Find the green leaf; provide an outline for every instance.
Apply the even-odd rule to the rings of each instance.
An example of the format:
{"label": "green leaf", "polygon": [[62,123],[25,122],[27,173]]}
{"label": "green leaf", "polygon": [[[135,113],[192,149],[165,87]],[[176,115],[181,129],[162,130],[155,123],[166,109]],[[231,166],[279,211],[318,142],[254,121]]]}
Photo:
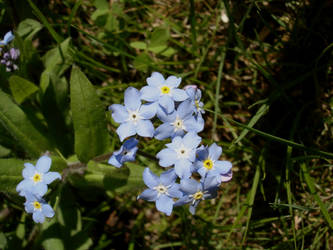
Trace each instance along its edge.
{"label": "green leaf", "polygon": [[0,159],[0,189],[2,192],[16,194],[16,187],[19,182],[23,179],[22,175],[22,171],[24,167],[24,161],[23,161],[19,159],[10,158],[8,159]]}
{"label": "green leaf", "polygon": [[44,55],[43,59],[45,67],[45,71],[52,72],[59,76],[63,74],[71,65],[73,60],[72,55],[70,48],[70,43],[71,39],[69,38],[65,40],[58,46],[50,50]]}
{"label": "green leaf", "polygon": [[131,41],[130,46],[137,49],[145,49],[147,48],[147,44],[144,42],[138,41],[134,41],[136,42],[132,42]]}
{"label": "green leaf", "polygon": [[0,235],[0,247],[1,249],[5,249],[5,248],[7,245],[7,240],[5,234],[1,232]]}
{"label": "green leaf", "polygon": [[70,85],[71,106],[75,137],[75,151],[78,157],[81,162],[87,162],[94,157],[102,154],[106,151],[109,144],[109,135],[107,129],[107,124],[103,106],[97,95],[94,87],[87,78],[80,70],[78,67],[73,67],[71,72]]}
{"label": "green leaf", "polygon": [[178,51],[172,48],[173,47],[168,47],[166,50],[161,53],[163,56],[169,57],[173,55]]}
{"label": "green leaf", "polygon": [[148,54],[144,53],[142,53],[136,57],[133,62],[133,65],[137,70],[145,72],[147,71],[149,66],[152,62],[152,61]]}
{"label": "green leaf", "polygon": [[41,132],[37,130],[24,112],[15,104],[7,94],[0,90],[0,121],[6,129],[16,140],[27,153],[34,157],[38,157],[42,153],[53,148],[50,143],[44,136]]}
{"label": "green leaf", "polygon": [[158,54],[166,50],[167,49],[167,45],[159,45],[161,46],[149,47],[148,50],[156,54]]}
{"label": "green leaf", "polygon": [[1,145],[0,146],[0,157],[4,157],[10,154],[11,150]]}
{"label": "green leaf", "polygon": [[37,21],[29,18],[24,20],[18,25],[18,27],[16,31],[17,34],[22,37],[26,36],[26,39],[32,39],[33,36],[39,31],[43,28],[43,25]]}
{"label": "green leaf", "polygon": [[158,28],[154,30],[151,36],[150,42],[149,44],[149,48],[157,47],[161,46],[165,46],[166,45],[168,40],[170,36],[169,30],[168,29]]}
{"label": "green leaf", "polygon": [[10,89],[15,100],[18,104],[20,104],[31,95],[37,91],[38,91],[38,87],[34,84],[31,82],[21,77],[14,75],[9,78],[9,83]]}

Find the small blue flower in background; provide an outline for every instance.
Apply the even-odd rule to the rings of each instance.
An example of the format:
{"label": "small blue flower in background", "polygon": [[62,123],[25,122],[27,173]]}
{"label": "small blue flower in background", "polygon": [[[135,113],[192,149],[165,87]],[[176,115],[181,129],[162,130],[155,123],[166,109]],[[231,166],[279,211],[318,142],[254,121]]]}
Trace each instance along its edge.
{"label": "small blue flower in background", "polygon": [[122,142],[126,137],[132,136],[136,134],[143,137],[153,137],[154,131],[153,123],[149,120],[155,115],[155,110],[149,105],[142,105],[140,98],[140,92],[136,89],[132,87],[126,88],[124,100],[125,106],[118,104],[114,104],[109,107],[112,112],[112,117],[117,123],[121,123],[117,130],[117,134]]}
{"label": "small blue flower in background", "polygon": [[141,94],[141,99],[149,102],[153,104],[151,104],[156,110],[158,114],[163,112],[170,113],[174,111],[175,107],[174,101],[180,102],[183,101],[188,98],[188,97],[185,91],[177,88],[181,82],[181,78],[178,78],[174,76],[170,76],[165,80],[162,74],[157,72],[153,72],[151,77],[147,78],[147,84],[149,85],[144,87],[140,90]]}
{"label": "small blue flower in background", "polygon": [[165,139],[169,137],[173,138],[177,136],[183,136],[185,133],[185,131],[190,132],[196,132],[196,133],[200,132],[203,128],[196,120],[193,116],[193,108],[191,102],[187,100],[182,102],[174,112],[170,114],[166,114],[160,113],[158,116],[163,123],[156,129],[155,134],[155,138],[159,140]]}
{"label": "small blue flower in background", "polygon": [[193,214],[195,214],[195,211],[198,204],[203,200],[215,198],[217,195],[217,189],[216,182],[210,180],[213,178],[206,178],[203,182],[199,182],[193,179],[182,179],[180,185],[180,189],[184,194],[184,196],[177,201],[175,202],[174,206],[181,206],[185,204],[190,203],[190,206],[189,211]]}
{"label": "small blue flower in background", "polygon": [[122,166],[124,162],[131,161],[135,161],[135,159],[136,153],[138,149],[137,144],[138,144],[138,140],[134,138],[129,138],[131,139],[126,140],[118,151],[115,151],[108,161],[108,163],[118,168]]}
{"label": "small blue flower in background", "polygon": [[9,72],[13,71],[18,69],[17,63],[16,65],[15,62],[19,57],[20,56],[20,52],[18,49],[12,48],[9,51],[4,53],[2,58],[0,61],[0,63],[5,65],[6,67],[6,71]]}
{"label": "small blue flower in background", "polygon": [[159,160],[160,166],[164,167],[168,167],[174,165],[175,167],[175,173],[181,178],[190,178],[193,171],[193,162],[195,161],[196,153],[196,149],[201,142],[201,138],[197,134],[193,132],[188,132],[182,139],[179,135],[173,139],[171,143],[166,144],[167,148],[161,150],[156,156]]}
{"label": "small blue flower in background", "polygon": [[222,148],[218,146],[215,143],[213,144],[207,148],[208,147],[202,147],[197,150],[197,159],[193,166],[195,166],[198,173],[203,177],[207,177],[207,178],[226,174],[231,170],[232,166],[231,162],[227,161],[220,161],[218,160],[222,153]]}
{"label": "small blue flower in background", "polygon": [[175,183],[177,176],[173,169],[163,172],[159,177],[152,173],[149,168],[145,168],[143,174],[143,178],[144,182],[149,188],[143,191],[137,198],[142,199],[149,201],[155,201],[156,206],[157,210],[164,213],[169,216],[171,215],[173,208],[174,203],[173,198],[182,198],[182,193],[179,189],[179,184]]}
{"label": "small blue flower in background", "polygon": [[205,113],[205,111],[203,109],[204,104],[200,101],[201,97],[201,90],[196,87],[198,86],[194,85],[188,85],[184,87],[184,88],[191,101],[193,106],[194,106],[194,112],[196,116],[200,114],[200,115]]}
{"label": "small blue flower in background", "polygon": [[3,40],[0,41],[0,46],[5,46],[14,39],[14,35],[13,35],[12,31],[10,31],[6,33]]}
{"label": "small blue flower in background", "polygon": [[27,192],[25,196],[26,198],[26,202],[24,203],[26,212],[34,214],[33,215],[33,220],[37,223],[43,223],[46,217],[50,218],[54,216],[54,212],[51,206],[48,204],[41,198],[31,193]]}
{"label": "small blue flower in background", "polygon": [[49,156],[43,156],[38,159],[35,167],[33,164],[29,163],[24,164],[25,167],[22,172],[24,179],[17,185],[16,190],[20,196],[26,196],[26,193],[31,193],[40,197],[44,195],[47,191],[47,185],[54,181],[56,179],[61,179],[61,175],[56,172],[48,172],[51,166],[52,160]]}

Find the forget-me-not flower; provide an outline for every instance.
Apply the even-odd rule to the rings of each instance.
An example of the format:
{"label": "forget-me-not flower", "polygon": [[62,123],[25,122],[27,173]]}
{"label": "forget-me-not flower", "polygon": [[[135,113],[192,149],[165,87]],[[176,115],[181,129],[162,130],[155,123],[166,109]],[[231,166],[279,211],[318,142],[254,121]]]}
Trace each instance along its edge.
{"label": "forget-me-not flower", "polygon": [[122,142],[126,137],[132,136],[136,134],[143,137],[153,137],[154,131],[153,123],[149,120],[155,115],[154,110],[150,105],[142,105],[140,98],[140,92],[136,89],[132,87],[126,88],[124,99],[124,106],[119,104],[112,104],[109,108],[112,112],[112,117],[117,123],[121,123],[117,130],[117,134]]}
{"label": "forget-me-not flower", "polygon": [[222,153],[222,148],[213,143],[212,146],[199,148],[197,151],[197,158],[194,164],[195,167],[198,173],[203,177],[207,177],[207,178],[215,176],[219,176],[223,174],[227,174],[231,169],[232,165],[231,162],[227,161],[220,161],[218,160],[220,156]]}
{"label": "forget-me-not flower", "polygon": [[129,138],[131,139],[126,140],[118,151],[115,151],[111,157],[109,158],[108,163],[118,168],[122,166],[124,162],[132,161],[136,161],[135,160],[136,153],[138,149],[137,144],[138,144],[138,140],[134,138]]}
{"label": "forget-me-not flower", "polygon": [[164,112],[169,113],[173,112],[175,108],[175,101],[179,102],[183,101],[188,98],[187,94],[184,90],[177,88],[181,82],[181,78],[174,76],[170,76],[165,80],[162,74],[153,71],[152,76],[146,79],[148,86],[143,87],[140,91],[141,93],[141,99],[147,101],[151,103],[150,105],[154,107],[158,113]]}
{"label": "forget-me-not flower", "polygon": [[3,40],[0,41],[0,46],[4,46],[6,45],[14,39],[14,35],[13,35],[12,31],[10,31],[6,33]]}
{"label": "forget-me-not flower", "polygon": [[155,201],[156,206],[157,210],[164,213],[169,216],[172,212],[174,203],[173,198],[182,198],[182,193],[179,189],[179,184],[175,183],[177,176],[174,171],[174,169],[171,169],[164,172],[159,177],[152,173],[149,168],[145,168],[143,174],[143,178],[144,182],[149,188],[145,190],[137,197],[148,201]]}
{"label": "forget-me-not flower", "polygon": [[167,148],[161,150],[156,156],[159,160],[159,165],[163,167],[168,167],[174,165],[176,174],[181,178],[189,178],[193,171],[193,163],[195,160],[196,154],[196,150],[202,139],[197,134],[193,132],[188,132],[183,138],[178,136],[173,139],[171,143],[166,144]]}
{"label": "forget-me-not flower", "polygon": [[25,167],[22,172],[24,179],[17,185],[16,189],[20,196],[26,196],[26,193],[31,193],[40,197],[44,195],[47,191],[47,185],[54,181],[56,179],[61,179],[61,175],[57,172],[48,172],[51,166],[52,160],[49,156],[43,156],[38,159],[36,166],[30,163],[25,163],[24,165]]}
{"label": "forget-me-not flower", "polygon": [[20,55],[20,51],[18,49],[12,48],[9,51],[4,53],[1,60],[0,59],[0,63],[5,65],[6,67],[6,71],[8,72],[19,69],[16,63]]}
{"label": "forget-me-not flower", "polygon": [[203,200],[215,198],[217,194],[217,187],[215,182],[212,182],[209,178],[205,178],[203,182],[199,182],[193,179],[182,179],[180,183],[180,190],[183,192],[184,196],[177,201],[175,202],[174,206],[181,206],[185,204],[190,203],[190,206],[189,211],[193,214],[195,214],[195,211],[198,204]]}
{"label": "forget-me-not flower", "polygon": [[169,137],[173,138],[177,136],[182,136],[187,132],[197,132],[195,133],[201,132],[203,128],[201,124],[197,122],[197,121],[193,116],[193,107],[190,101],[188,100],[182,102],[174,112],[170,114],[160,114],[159,117],[163,123],[156,129],[155,134],[155,138],[161,140],[165,139]]}
{"label": "forget-me-not flower", "polygon": [[26,202],[24,203],[26,212],[34,214],[33,215],[33,220],[37,223],[43,223],[46,217],[50,218],[54,216],[54,212],[51,206],[45,202],[42,198],[31,193],[27,192],[25,196],[26,198]]}

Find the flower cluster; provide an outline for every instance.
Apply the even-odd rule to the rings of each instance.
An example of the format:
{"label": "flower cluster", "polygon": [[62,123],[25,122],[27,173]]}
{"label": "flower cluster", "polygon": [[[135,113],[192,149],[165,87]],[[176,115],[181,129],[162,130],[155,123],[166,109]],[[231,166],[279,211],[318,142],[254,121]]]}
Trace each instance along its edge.
{"label": "flower cluster", "polygon": [[[108,163],[120,168],[125,161],[134,161],[137,150],[138,140],[131,136],[153,137],[159,140],[171,138],[171,142],[166,144],[166,147],[156,154],[160,167],[169,168],[158,177],[147,167],[143,173],[143,180],[147,187],[137,198],[155,202],[157,210],[169,215],[172,213],[173,207],[190,203],[190,211],[193,215],[200,201],[216,197],[218,188],[222,182],[229,181],[232,177],[232,164],[228,161],[219,161],[223,149],[215,144],[208,146],[200,145],[201,137],[197,135],[204,129],[203,106],[201,100],[201,91],[194,85],[187,86],[183,89],[178,88],[182,79],[171,75],[166,79],[159,72],[154,72],[147,80],[147,85],[140,90],[130,87],[126,89],[124,97],[124,105],[114,104],[109,107],[114,121],[121,124],[116,131],[121,141],[126,140],[121,148],[112,155]],[[161,123],[155,130],[153,120],[159,120]]]}
{"label": "flower cluster", "polygon": [[16,190],[20,195],[26,198],[25,206],[25,210],[29,213],[33,213],[33,220],[38,223],[43,223],[46,217],[50,218],[54,216],[54,212],[51,206],[42,198],[46,193],[48,189],[48,185],[57,179],[61,179],[61,175],[56,172],[49,172],[51,165],[52,161],[50,157],[46,156],[41,156],[38,160],[35,167],[32,163],[25,163],[24,165],[25,167],[22,172],[24,179],[17,185]]}
{"label": "flower cluster", "polygon": [[18,49],[14,48],[9,48],[9,44],[14,38],[14,36],[11,31],[10,31],[5,34],[4,39],[0,41],[0,50],[2,58],[0,61],[1,64],[5,65],[7,73],[18,69],[17,62],[18,59],[20,55],[20,51]]}

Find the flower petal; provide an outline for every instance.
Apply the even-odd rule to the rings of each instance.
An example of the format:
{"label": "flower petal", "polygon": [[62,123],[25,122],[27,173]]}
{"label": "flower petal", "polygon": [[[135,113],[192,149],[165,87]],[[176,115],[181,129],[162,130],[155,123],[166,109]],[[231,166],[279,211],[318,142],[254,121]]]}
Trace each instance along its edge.
{"label": "flower petal", "polygon": [[231,162],[227,161],[217,161],[214,163],[214,167],[219,173],[220,174],[226,174],[231,170],[232,166]]}
{"label": "flower petal", "polygon": [[214,161],[217,161],[222,153],[222,147],[220,147],[215,143],[214,143],[210,146],[209,146],[208,150],[209,154],[209,158]]}
{"label": "flower petal", "polygon": [[184,192],[188,194],[193,194],[200,190],[202,190],[202,185],[200,183],[193,179],[182,179],[180,183],[180,189]]}
{"label": "flower petal", "polygon": [[44,216],[50,218],[54,216],[54,214],[55,214],[53,209],[52,208],[49,204],[43,204],[42,207],[42,212]]}
{"label": "flower petal", "polygon": [[163,167],[167,167],[172,166],[175,162],[176,158],[176,154],[174,150],[167,148],[163,149],[155,156],[159,159],[159,165]]}
{"label": "flower petal", "polygon": [[114,154],[109,158],[108,163],[108,164],[112,165],[118,168],[120,168],[122,165],[122,163],[118,161],[118,160],[115,154]]}
{"label": "flower petal", "polygon": [[137,124],[137,129],[136,127],[137,133],[137,134],[143,137],[153,137],[154,135],[154,127],[151,121],[149,120],[140,120]]}
{"label": "flower petal", "polygon": [[158,87],[162,85],[163,83],[164,85],[165,80],[162,74],[158,72],[153,72],[151,76],[152,77],[147,78],[146,81],[149,86]]}
{"label": "flower petal", "polygon": [[163,123],[165,124],[161,124],[155,131],[155,133],[154,137],[159,140],[163,140],[169,137],[171,137],[174,132],[174,130],[173,126],[168,123]]}
{"label": "flower petal", "polygon": [[150,119],[154,117],[157,111],[157,103],[154,103],[150,104],[146,104],[142,105],[139,111],[139,114],[145,119]]}
{"label": "flower petal", "polygon": [[55,180],[56,179],[60,179],[61,181],[61,175],[57,172],[49,172],[43,175],[43,182],[47,184],[49,184]]}
{"label": "flower petal", "polygon": [[169,197],[166,195],[161,195],[156,201],[156,206],[157,210],[164,213],[168,216],[170,216],[172,212],[173,208],[174,201]]}
{"label": "flower petal", "polygon": [[163,96],[159,98],[159,104],[165,109],[168,114],[174,111],[175,110],[174,101],[169,95],[163,95]]}
{"label": "flower petal", "polygon": [[185,91],[177,88],[173,89],[170,90],[172,98],[173,96],[174,101],[178,101],[178,102],[186,100],[188,97],[188,96]]}
{"label": "flower petal", "polygon": [[196,120],[193,116],[191,117],[190,117],[184,121],[184,124],[186,131],[190,132],[194,132],[198,133],[202,131],[204,127],[204,121],[200,119]]}
{"label": "flower petal", "polygon": [[33,188],[31,189],[32,193],[40,197],[42,197],[47,191],[47,185],[41,182],[37,182],[39,183],[35,184]]}
{"label": "flower petal", "polygon": [[181,198],[183,197],[183,193],[180,190],[180,185],[176,183],[174,184],[168,189],[168,193],[170,197],[177,198]]}
{"label": "flower petal", "polygon": [[36,168],[30,163],[25,163],[24,165],[25,167],[22,172],[22,174],[25,179],[29,179],[30,178],[35,174],[36,170]]}
{"label": "flower petal", "polygon": [[172,184],[176,181],[177,177],[177,176],[173,168],[171,169],[170,169],[162,173],[161,172],[160,179],[161,183],[166,186],[168,186]]}
{"label": "flower petal", "polygon": [[194,149],[197,148],[201,141],[201,137],[197,135],[197,134],[193,132],[190,132],[186,134],[183,138],[183,144],[188,148]]}
{"label": "flower petal", "polygon": [[130,87],[126,89],[124,96],[124,100],[125,106],[127,109],[134,110],[138,110],[140,107],[141,106],[140,93],[137,89],[133,87]]}
{"label": "flower petal", "polygon": [[191,167],[192,163],[186,159],[178,159],[175,163],[175,171],[179,178],[184,179],[190,178],[191,174]]}
{"label": "flower petal", "polygon": [[190,100],[186,100],[179,104],[179,105],[177,109],[177,113],[182,119],[186,119],[189,118],[192,114],[194,110],[194,108]]}
{"label": "flower petal", "polygon": [[50,157],[46,156],[43,156],[39,158],[36,164],[36,168],[38,172],[43,173],[44,173],[48,172],[51,166],[52,160]]}
{"label": "flower petal", "polygon": [[37,210],[33,212],[33,220],[37,223],[43,223],[45,219],[44,215],[43,215],[42,211]]}
{"label": "flower petal", "polygon": [[136,198],[139,199],[143,199],[149,201],[156,201],[156,200],[158,196],[158,192],[156,190],[150,189],[146,189]]}
{"label": "flower petal", "polygon": [[120,139],[120,141],[122,141],[126,138],[136,134],[136,129],[133,123],[129,122],[125,122],[120,125],[116,131]]}
{"label": "flower petal", "polygon": [[160,96],[160,90],[156,87],[148,86],[144,86],[140,91],[141,95],[141,99],[149,102],[153,102],[157,101]]}
{"label": "flower petal", "polygon": [[177,88],[180,84],[182,79],[180,78],[182,77],[170,76],[166,79],[165,83],[166,85],[171,87],[173,88]]}
{"label": "flower petal", "polygon": [[143,172],[143,180],[146,185],[150,188],[152,189],[159,184],[159,179],[156,175],[151,172],[149,168],[145,168]]}
{"label": "flower petal", "polygon": [[125,106],[118,104],[114,104],[109,107],[110,112],[111,110],[112,112],[112,117],[116,123],[122,123],[128,120],[129,114]]}

